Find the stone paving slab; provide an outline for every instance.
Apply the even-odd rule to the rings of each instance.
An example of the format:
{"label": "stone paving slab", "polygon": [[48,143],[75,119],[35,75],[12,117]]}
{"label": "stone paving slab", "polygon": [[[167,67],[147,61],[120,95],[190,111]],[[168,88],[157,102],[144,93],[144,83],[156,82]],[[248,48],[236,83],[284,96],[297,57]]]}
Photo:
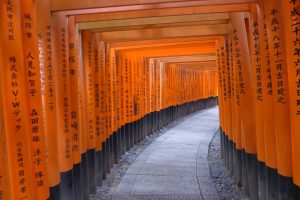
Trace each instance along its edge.
{"label": "stone paving slab", "polygon": [[146,149],[139,156],[134,163],[129,169],[119,185],[113,198],[115,200],[157,200],[197,200],[210,200],[219,199],[213,183],[210,177],[208,163],[207,159],[209,144],[214,134],[217,130],[219,126],[218,117],[218,107],[206,110],[197,114],[191,116],[159,137]]}

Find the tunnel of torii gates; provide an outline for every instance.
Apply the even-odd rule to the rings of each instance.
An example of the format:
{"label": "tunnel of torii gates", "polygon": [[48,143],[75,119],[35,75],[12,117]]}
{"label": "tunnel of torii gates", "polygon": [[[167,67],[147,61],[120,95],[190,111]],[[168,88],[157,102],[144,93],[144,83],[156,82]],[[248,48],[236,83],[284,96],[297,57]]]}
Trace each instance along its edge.
{"label": "tunnel of torii gates", "polygon": [[111,168],[125,152],[149,135],[176,119],[192,112],[219,105],[221,146],[224,163],[236,181],[252,199],[300,199],[300,58],[300,0],[294,0],[130,0],[84,0],[0,0],[0,62],[1,96],[0,110],[1,116],[0,142],[0,199],[6,200],[25,199],[73,199],[77,200],[88,199],[90,194],[94,194]]}

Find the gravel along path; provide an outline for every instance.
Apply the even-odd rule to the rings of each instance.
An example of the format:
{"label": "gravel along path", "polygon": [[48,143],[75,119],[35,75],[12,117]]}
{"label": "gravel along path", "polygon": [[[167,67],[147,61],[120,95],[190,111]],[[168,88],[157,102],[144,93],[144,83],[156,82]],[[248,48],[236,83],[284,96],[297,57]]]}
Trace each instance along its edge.
{"label": "gravel along path", "polygon": [[210,171],[211,176],[221,200],[250,200],[250,198],[244,195],[240,187],[237,186],[234,179],[226,168],[223,159],[222,160],[221,155],[220,140],[219,131],[217,131],[212,140],[210,144],[208,156],[208,159]]}

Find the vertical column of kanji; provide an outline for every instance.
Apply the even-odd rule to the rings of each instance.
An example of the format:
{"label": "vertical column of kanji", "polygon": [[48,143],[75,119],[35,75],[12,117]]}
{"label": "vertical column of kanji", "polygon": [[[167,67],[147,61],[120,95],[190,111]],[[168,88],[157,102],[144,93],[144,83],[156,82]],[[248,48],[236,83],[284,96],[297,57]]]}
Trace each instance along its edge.
{"label": "vertical column of kanji", "polygon": [[149,119],[148,118],[147,113],[148,115],[147,108],[147,77],[148,79],[147,74],[148,76],[146,65],[146,61],[144,57],[141,57],[140,63],[141,63],[143,77],[142,82],[143,80],[143,105],[142,103],[143,109],[143,137],[146,137],[147,129],[147,124]]}
{"label": "vertical column of kanji", "polygon": [[145,62],[143,57],[140,57],[140,62],[142,78],[142,137],[143,140],[146,135],[146,122],[147,118],[146,111],[146,80],[146,75]]}
{"label": "vertical column of kanji", "polygon": [[261,52],[266,47],[261,46],[260,39],[261,36],[259,30],[259,26],[257,9],[257,5],[253,4],[250,8],[251,8],[249,23],[250,29],[250,51],[252,66],[252,75],[255,82],[255,107],[256,133],[257,143],[258,165],[258,173],[259,187],[258,185],[259,193],[259,197],[265,200],[266,196],[266,178],[265,163],[266,159],[265,152],[265,142],[264,123],[265,125],[264,118],[265,120],[264,113],[264,109],[263,86],[263,76],[264,64],[267,64],[262,62],[262,56],[265,56]]}
{"label": "vertical column of kanji", "polygon": [[41,85],[43,105],[43,109],[44,121],[44,125],[47,150],[47,158],[48,180],[50,188],[50,199],[58,199],[60,194],[59,187],[60,182],[59,171],[58,156],[56,115],[56,101],[55,74],[54,68],[52,62],[53,52],[52,25],[50,7],[50,1],[36,0],[37,22],[38,41],[39,53],[40,69],[41,77]]}
{"label": "vertical column of kanji", "polygon": [[114,75],[115,93],[115,118],[116,120],[115,137],[116,142],[115,147],[116,152],[115,153],[115,163],[119,163],[118,162],[121,157],[121,105],[120,101],[121,87],[120,77],[121,71],[119,60],[119,54],[117,54],[116,50],[112,49],[115,53],[115,64]]}
{"label": "vertical column of kanji", "polygon": [[156,63],[153,58],[152,60],[151,66],[152,70],[152,98],[151,102],[152,106],[152,112],[155,112],[155,119],[156,129],[160,128],[159,127],[160,113],[158,113],[156,109],[157,95],[157,84]]}
{"label": "vertical column of kanji", "polygon": [[52,14],[53,24],[53,37],[54,41],[53,50],[53,66],[55,66],[56,92],[57,114],[57,126],[58,152],[59,162],[61,177],[61,197],[62,199],[66,198],[73,199],[73,173],[72,171],[73,167],[72,144],[71,124],[70,99],[70,90],[69,61],[68,38],[68,28],[67,17],[61,14]]}
{"label": "vertical column of kanji", "polygon": [[[162,102],[163,104],[162,98],[163,100],[163,88],[165,85],[164,83],[163,85],[164,79],[164,67],[163,69],[164,63],[157,61],[157,92],[157,110],[165,110],[165,117],[167,120],[167,112],[165,108],[164,109]],[[165,122],[166,124],[166,119]],[[164,126],[166,125],[165,123]]]}
{"label": "vertical column of kanji", "polygon": [[128,111],[128,120],[129,128],[128,126],[129,134],[129,147],[132,147],[134,142],[134,132],[133,115],[133,103],[132,86],[132,82],[131,84],[132,76],[131,71],[132,64],[131,64],[132,62],[130,58],[128,53],[126,53],[125,56],[125,65],[127,73],[128,80],[127,84],[128,90],[128,99],[126,108]]}
{"label": "vertical column of kanji", "polygon": [[[1,123],[0,130],[0,156],[1,154],[0,163],[0,200],[9,200],[11,199],[11,195],[9,189],[10,188],[11,188],[8,175],[9,171],[8,167],[7,143],[6,136],[4,112],[4,108],[2,96],[2,93],[0,93],[0,119]],[[2,54],[2,48],[0,48],[0,58]],[[0,5],[1,7],[1,3]]]}
{"label": "vertical column of kanji", "polygon": [[95,158],[95,162],[96,170],[95,168],[96,178],[96,182],[97,186],[103,185],[102,184],[103,173],[102,152],[102,144],[104,140],[103,133],[103,125],[101,125],[102,119],[102,109],[101,104],[102,98],[101,93],[102,81],[102,77],[101,73],[103,73],[101,67],[101,58],[102,60],[101,46],[100,39],[97,34],[94,34],[93,39],[94,47],[93,51],[94,51],[94,75],[95,83],[94,81],[95,96],[94,94],[95,100],[95,149],[96,153]]}
{"label": "vertical column of kanji", "polygon": [[[221,54],[221,52],[220,42],[218,39],[216,42],[217,52],[216,54],[217,58],[217,63],[218,81],[218,90],[221,91],[223,91],[222,72]],[[219,106],[219,113],[220,129],[221,133],[219,134],[222,134],[221,137],[221,139],[223,135],[224,125],[224,121],[223,100],[223,93],[221,92],[219,92],[218,96]],[[200,85],[201,77],[201,71],[199,68],[198,77],[199,75],[198,85]],[[202,98],[201,90],[199,88],[199,96]],[[222,147],[223,149],[223,146]]]}
{"label": "vertical column of kanji", "polygon": [[108,58],[107,46],[105,42],[104,46],[104,50],[103,48],[105,62],[103,63],[104,65],[104,69],[103,71],[105,75],[104,76],[104,86],[105,100],[104,98],[105,106],[105,124],[106,140],[104,145],[105,149],[105,155],[104,174],[104,178],[106,178],[106,175],[109,171],[109,165],[111,157],[109,153],[110,153],[110,133],[111,121],[110,117],[111,115],[110,100],[109,85],[110,85],[108,73],[109,57]]}
{"label": "vertical column of kanji", "polygon": [[[225,139],[229,138],[228,137],[228,119],[227,115],[228,111],[227,98],[228,91],[226,71],[226,67],[225,52],[224,38],[223,37],[220,41],[220,56],[221,64],[222,82],[222,95],[223,99],[222,100],[223,104],[223,108],[224,124],[223,130],[225,134]],[[204,90],[203,93],[203,98],[205,98],[204,94]],[[203,71],[202,73],[202,80],[203,78]],[[201,84],[204,85],[204,84],[205,83]],[[227,151],[226,148],[225,151]]]}
{"label": "vertical column of kanji", "polygon": [[171,76],[171,67],[167,64],[162,63],[161,66],[161,72],[160,70],[161,76],[161,106],[163,109],[167,109],[166,114],[166,124],[165,124],[166,126],[169,120],[170,101],[171,89],[171,82],[170,84]]}
{"label": "vertical column of kanji", "polygon": [[82,186],[81,161],[81,137],[83,137],[83,133],[81,131],[80,124],[79,91],[80,86],[81,88],[80,78],[79,49],[79,36],[78,29],[76,25],[74,17],[70,15],[68,25],[69,59],[69,63],[70,83],[72,86],[72,91],[70,94],[70,101],[71,123],[72,147],[73,162],[74,166],[73,170],[74,186],[74,197],[79,200],[83,198],[83,194],[81,184]]}
{"label": "vertical column of kanji", "polygon": [[111,115],[112,123],[111,137],[111,141],[112,159],[111,166],[112,168],[113,164],[117,162],[117,149],[118,145],[117,136],[117,130],[118,126],[117,121],[117,117],[118,113],[117,112],[117,108],[116,95],[118,88],[116,84],[116,57],[115,52],[112,48],[111,50],[110,46],[108,42],[107,47],[107,48],[110,53],[109,52],[110,62],[110,77],[111,83],[110,90],[111,88],[111,93],[112,117]]}
{"label": "vertical column of kanji", "polygon": [[138,74],[139,74],[136,57],[134,54],[131,54],[132,60],[132,70],[131,72],[133,76],[132,75],[134,81],[132,83],[133,95],[134,99],[133,103],[135,104],[133,105],[134,111],[134,119],[133,119],[135,123],[135,144],[137,144],[139,139],[139,123],[138,119],[139,113],[139,78]]}
{"label": "vertical column of kanji", "polygon": [[232,88],[233,106],[232,104],[233,113],[234,117],[232,118],[234,119],[233,132],[235,144],[235,175],[236,178],[240,185],[242,182],[242,153],[243,149],[241,139],[241,122],[240,105],[239,80],[239,75],[240,57],[239,50],[235,35],[231,35],[231,46],[232,44],[231,50],[232,48],[233,70]]}
{"label": "vertical column of kanji", "polygon": [[101,179],[105,177],[104,174],[106,174],[105,169],[105,156],[106,150],[105,152],[106,130],[106,109],[105,82],[105,46],[104,42],[99,40],[101,39],[98,36],[98,40],[100,41],[99,48],[99,88],[100,108],[100,137],[102,149],[101,158],[101,162],[103,163],[100,163],[101,167],[100,172],[101,170],[102,175]]}
{"label": "vertical column of kanji", "polygon": [[44,130],[41,85],[41,81],[39,59],[38,41],[37,36],[36,17],[36,6],[35,2],[31,1],[30,2],[20,1],[21,9],[22,25],[23,50],[25,67],[24,70],[26,73],[26,85],[28,104],[28,122],[30,125],[31,149],[31,154],[33,165],[33,182],[34,190],[36,198],[41,199],[45,199],[49,198],[49,189],[47,171],[46,151],[45,134]]}
{"label": "vertical column of kanji", "polygon": [[[226,120],[224,94],[224,86],[223,81],[224,83],[223,76],[223,57],[224,55],[222,47],[222,38],[220,38],[216,41],[217,51],[217,59],[218,69],[218,73],[219,85],[218,83],[220,93],[219,94],[219,105],[220,121],[220,125],[221,137],[220,135],[221,144],[222,156],[225,162],[226,160],[225,138],[226,136]],[[202,81],[202,70],[200,70],[200,84]],[[202,87],[200,91],[201,98],[203,98],[202,91]]]}
{"label": "vertical column of kanji", "polygon": [[280,6],[285,26],[284,25],[285,35],[285,44],[287,51],[288,70],[290,106],[291,128],[293,164],[293,181],[296,186],[297,192],[297,196],[294,197],[299,199],[300,183],[300,174],[299,172],[300,162],[297,156],[299,155],[300,149],[299,127],[300,113],[300,2],[296,0],[292,0],[288,2],[280,2]]}
{"label": "vertical column of kanji", "polygon": [[135,145],[134,144],[135,138],[135,129],[136,131],[135,125],[134,118],[136,110],[136,106],[135,105],[136,101],[136,97],[134,95],[134,86],[135,82],[134,77],[134,70],[133,66],[134,66],[133,60],[130,54],[127,54],[128,60],[129,66],[128,64],[130,80],[129,82],[130,84],[130,114],[131,132],[131,146]]}
{"label": "vertical column of kanji", "polygon": [[[141,72],[140,68],[141,70],[139,63],[138,56],[135,56],[135,66],[136,76],[135,76],[137,81],[136,84],[137,103],[137,113],[136,120],[139,120],[141,116]],[[140,124],[137,125],[140,126]]]}
{"label": "vertical column of kanji", "polygon": [[118,58],[117,63],[119,69],[118,70],[118,75],[117,75],[119,87],[118,101],[120,117],[119,119],[119,123],[120,129],[119,127],[120,149],[119,147],[120,151],[119,156],[121,156],[125,153],[126,149],[125,128],[126,113],[125,112],[124,105],[125,99],[124,101],[125,91],[125,83],[124,79],[125,75],[124,66],[124,62],[122,54],[119,50],[117,53],[118,56],[116,57]]}
{"label": "vertical column of kanji", "polygon": [[230,109],[229,107],[231,114],[231,126],[232,142],[233,140],[232,147],[232,154],[233,168],[234,170],[232,172],[235,177],[236,167],[234,164],[236,159],[236,152],[235,154],[236,148],[236,136],[234,130],[236,121],[235,120],[235,113],[233,112],[235,107],[235,96],[234,77],[234,53],[233,44],[232,35],[229,35],[228,38],[229,61],[230,67],[229,72],[230,76],[230,80],[228,83],[230,87],[230,91],[229,89],[230,95]]}
{"label": "vertical column of kanji", "polygon": [[112,105],[112,134],[116,134],[117,126],[117,112],[116,97],[117,89],[118,89],[116,85],[116,57],[115,52],[114,50],[110,48],[109,43],[108,45],[108,49],[110,52],[110,58],[111,76],[111,83]]}
{"label": "vertical column of kanji", "polygon": [[[264,126],[265,148],[265,169],[263,166],[259,166],[259,169],[264,170],[266,174],[264,177],[263,174],[259,173],[260,182],[262,183],[259,188],[263,191],[263,182],[266,182],[266,188],[270,188],[265,190],[265,194],[261,193],[261,197],[272,198],[272,193],[276,191],[277,185],[276,181],[270,181],[271,176],[267,175],[270,173],[273,174],[277,168],[277,160],[276,149],[276,141],[275,134],[273,100],[272,77],[271,70],[268,39],[266,22],[264,10],[264,5],[262,0],[257,7],[258,21],[259,39],[261,51],[260,50],[261,58],[261,67],[262,81],[263,103],[263,114],[264,120],[263,128]],[[273,189],[270,189],[272,186],[273,184]]]}
{"label": "vertical column of kanji", "polygon": [[126,54],[125,55],[124,51],[120,51],[121,56],[122,70],[123,76],[122,74],[123,82],[123,96],[122,101],[124,113],[123,120],[124,126],[125,124],[125,128],[126,146],[127,144],[127,125],[129,121],[129,111],[128,107],[129,105],[128,103],[129,101],[128,97],[129,93],[129,81],[128,66],[128,62]]}
{"label": "vertical column of kanji", "polygon": [[227,149],[228,143],[228,126],[227,107],[227,87],[226,76],[225,55],[224,50],[225,52],[224,41],[224,37],[220,38],[218,42],[219,48],[219,59],[218,57],[219,63],[219,76],[221,87],[220,91],[221,91],[219,95],[220,95],[220,101],[222,116],[223,120],[222,125],[222,132],[223,130],[222,137],[223,154],[224,160],[226,165],[228,165],[228,153]]}
{"label": "vertical column of kanji", "polygon": [[163,63],[158,63],[158,69],[157,67],[158,73],[157,71],[158,77],[158,108],[159,110],[163,109],[162,103],[163,101],[162,102],[163,94],[163,85],[164,87],[163,83],[164,79],[163,78],[164,73],[163,72],[165,64]]}
{"label": "vertical column of kanji", "polygon": [[113,75],[112,67],[112,63],[111,52],[108,44],[106,44],[106,77],[107,95],[108,113],[107,119],[108,121],[108,150],[109,154],[108,161],[108,172],[110,172],[110,168],[112,167],[114,158],[113,157],[113,142],[112,137],[114,125],[114,108],[113,103],[114,99],[113,94],[113,80],[112,73]]}
{"label": "vertical column of kanji", "polygon": [[138,65],[137,58],[135,55],[132,55],[133,63],[133,72],[132,70],[133,75],[134,79],[133,77],[134,83],[133,81],[134,103],[134,120],[136,123],[136,136],[135,143],[138,143],[140,138],[139,132],[140,134],[139,128],[140,124],[139,123],[140,103],[139,99],[140,85],[140,81]]}
{"label": "vertical column of kanji", "polygon": [[133,138],[134,130],[132,117],[133,115],[133,100],[131,84],[131,75],[132,77],[131,70],[131,60],[127,52],[126,54],[125,65],[127,77],[127,90],[128,96],[125,98],[127,98],[126,107],[128,115],[127,118],[129,136],[128,134],[129,145],[129,149],[133,144]]}
{"label": "vertical column of kanji", "polygon": [[120,54],[119,50],[117,53],[118,53],[116,57],[116,66],[119,68],[115,71],[117,72],[117,76],[116,76],[118,88],[117,97],[117,103],[119,111],[117,112],[119,113],[118,120],[118,138],[119,142],[118,149],[118,159],[120,159],[123,153],[124,145],[124,127],[124,122],[123,124],[124,118],[123,101],[124,87],[123,76],[124,76],[122,59],[120,55]]}
{"label": "vertical column of kanji", "polygon": [[94,52],[93,33],[89,31],[82,31],[82,54],[84,73],[84,86],[85,90],[84,93],[86,98],[85,109],[85,116],[87,127],[86,125],[87,139],[87,170],[89,193],[92,194],[96,192],[96,187],[95,164],[95,140],[96,142],[95,124],[95,77],[94,75],[95,71]]}
{"label": "vertical column of kanji", "polygon": [[92,49],[94,57],[93,55],[93,57],[94,73],[93,71],[94,77],[94,91],[95,113],[95,148],[96,152],[97,152],[101,151],[100,138],[100,85],[99,80],[100,82],[99,55],[99,42],[97,36],[96,38],[96,34],[93,34],[92,43],[93,41],[93,49]]}
{"label": "vertical column of kanji", "polygon": [[292,162],[291,139],[291,134],[289,108],[289,97],[288,74],[287,57],[284,36],[284,25],[279,0],[273,1],[265,1],[265,11],[266,15],[268,39],[270,58],[271,69],[273,88],[275,92],[273,96],[273,109],[275,109],[274,118],[277,153],[277,171],[279,175],[278,178],[278,186],[279,198],[284,198],[291,193],[291,188],[290,186],[292,182],[291,178],[292,176]]}
{"label": "vertical column of kanji", "polygon": [[145,115],[144,110],[145,112],[144,105],[145,96],[144,89],[144,74],[145,76],[144,68],[141,56],[138,56],[138,62],[140,74],[140,117],[141,125],[140,129],[141,133],[141,140],[145,139],[144,138],[144,119]]}
{"label": "vertical column of kanji", "polygon": [[[162,109],[166,108],[167,102],[166,103],[168,95],[167,90],[168,86],[167,83],[168,85],[169,71],[169,67],[166,68],[161,65],[162,70],[161,71],[162,91]],[[168,67],[168,64],[167,65]]]}
{"label": "vertical column of kanji", "polygon": [[239,146],[238,143],[240,143],[240,151],[237,152],[237,162],[239,166],[236,168],[239,170],[237,174],[242,176],[240,178],[243,189],[245,193],[249,193],[247,173],[245,158],[245,141],[244,130],[241,112],[241,94],[245,92],[245,88],[244,77],[242,69],[241,49],[240,48],[239,42],[239,38],[236,33],[237,33],[234,29],[233,33],[233,37],[234,51],[235,58],[236,72],[237,79],[236,82],[237,86],[236,97],[237,109],[239,109],[237,122],[240,122],[241,124],[237,126],[237,146]]}
{"label": "vertical column of kanji", "polygon": [[230,41],[229,43],[230,38],[226,37],[225,38],[224,42],[225,46],[225,65],[226,75],[227,99],[227,107],[226,116],[228,119],[228,130],[229,148],[229,169],[233,174],[233,141],[234,139],[232,131],[232,124],[233,126],[232,119],[232,92],[231,87],[232,87],[231,83],[231,79],[232,73],[231,75],[232,61],[232,56],[230,46]]}
{"label": "vertical column of kanji", "polygon": [[101,88],[102,88],[103,102],[103,120],[104,140],[105,138],[103,145],[103,179],[106,179],[106,175],[109,169],[108,167],[109,155],[109,112],[108,95],[107,76],[107,68],[106,70],[107,59],[106,44],[105,42],[101,42],[101,50],[102,54],[101,61],[101,67],[102,71],[101,72],[102,78],[102,82],[103,84]]}
{"label": "vertical column of kanji", "polygon": [[154,92],[155,90],[155,94],[154,98],[155,98],[154,104],[155,102],[154,107],[155,111],[159,113],[158,114],[159,127],[162,127],[163,119],[163,113],[159,106],[159,97],[160,89],[159,91],[160,87],[159,76],[160,75],[159,70],[160,67],[158,62],[155,60],[154,64],[155,76],[154,74],[155,80],[155,87]]}
{"label": "vertical column of kanji", "polygon": [[231,24],[233,28],[235,37],[235,41],[238,43],[238,47],[240,51],[240,57],[241,63],[238,67],[239,71],[240,91],[241,107],[241,111],[242,123],[245,147],[245,160],[247,164],[247,171],[249,187],[249,191],[252,198],[258,198],[257,178],[257,161],[256,154],[257,150],[256,145],[255,121],[254,102],[254,85],[252,75],[252,71],[251,66],[247,35],[244,14],[242,13],[234,13],[230,15],[231,19]]}
{"label": "vertical column of kanji", "polygon": [[121,52],[120,50],[120,57],[121,61],[120,61],[122,66],[121,69],[122,69],[121,71],[122,75],[121,73],[122,90],[122,94],[121,99],[123,108],[122,109],[123,114],[122,115],[122,124],[125,126],[127,124],[128,120],[128,116],[127,111],[128,113],[127,107],[127,103],[128,99],[126,99],[128,94],[128,82],[127,65],[127,61],[125,55],[124,57],[124,52]]}
{"label": "vertical column of kanji", "polygon": [[33,192],[33,185],[31,154],[31,138],[29,133],[28,118],[26,84],[23,51],[20,19],[19,16],[20,5],[16,0],[0,1],[0,48],[1,76],[1,80],[2,90],[1,98],[3,99],[4,111],[4,120],[2,120],[5,130],[6,147],[7,149],[8,166],[7,177],[10,183],[9,191],[11,199],[34,199]]}
{"label": "vertical column of kanji", "polygon": [[[136,86],[137,96],[137,108],[138,106],[137,120],[139,120],[140,122],[141,114],[142,110],[141,105],[142,102],[141,97],[141,84],[142,86],[141,80],[142,76],[141,78],[141,67],[139,61],[139,57],[137,54],[135,57],[135,64],[136,74],[137,82]],[[140,123],[139,121],[138,127],[139,125],[139,130],[140,128]],[[139,134],[139,138],[140,140],[140,136]]]}
{"label": "vertical column of kanji", "polygon": [[145,135],[149,135],[150,133],[150,126],[152,126],[151,122],[151,118],[149,110],[149,95],[150,89],[149,84],[150,80],[149,65],[149,59],[145,57],[143,57],[143,61],[144,75],[145,86],[144,88],[145,100],[144,104],[145,110],[145,132],[146,130]]}
{"label": "vertical column of kanji", "polygon": [[157,127],[156,124],[156,114],[153,109],[153,102],[154,86],[153,88],[154,82],[154,76],[153,63],[153,59],[147,59],[147,62],[149,70],[149,111],[151,120],[150,125],[151,126],[149,131],[152,133],[153,131],[154,133]]}
{"label": "vertical column of kanji", "polygon": [[79,110],[78,114],[79,120],[79,127],[81,135],[80,140],[81,163],[81,179],[82,193],[83,199],[87,199],[89,196],[88,171],[87,160],[87,156],[88,128],[88,123],[86,113],[87,97],[85,94],[85,70],[83,62],[83,50],[82,37],[81,32],[78,33],[78,40],[79,60],[78,81],[78,104]]}
{"label": "vertical column of kanji", "polygon": [[[230,88],[229,90],[230,85],[228,84],[229,82],[230,76],[228,73],[230,72],[229,61],[229,56],[228,58],[229,53],[227,37],[223,37],[221,41],[222,47],[221,45],[221,50],[223,74],[223,86],[224,94],[223,92],[224,102],[224,109],[226,118],[225,119],[225,154],[225,162],[228,169],[231,170],[230,166],[232,161],[231,146],[232,135],[230,130],[231,122],[231,118],[229,113],[230,111],[229,96]],[[206,100],[206,96],[205,94],[205,98]]]}

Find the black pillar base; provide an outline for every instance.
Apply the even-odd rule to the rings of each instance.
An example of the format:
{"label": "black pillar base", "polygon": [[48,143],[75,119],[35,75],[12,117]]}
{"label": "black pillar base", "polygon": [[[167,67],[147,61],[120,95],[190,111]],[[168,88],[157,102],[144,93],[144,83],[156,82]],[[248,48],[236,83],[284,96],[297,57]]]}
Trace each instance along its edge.
{"label": "black pillar base", "polygon": [[264,163],[260,161],[258,163],[258,189],[259,189],[258,193],[259,199],[266,199],[266,180],[267,176],[266,172],[267,174],[265,163]]}
{"label": "black pillar base", "polygon": [[277,170],[267,167],[267,177],[266,188],[267,186],[266,193],[266,199],[269,200],[277,200],[278,198],[278,185]]}
{"label": "black pillar base", "polygon": [[251,198],[251,199],[256,200],[258,200],[258,167],[257,156],[254,154],[250,154],[246,153],[247,172],[248,174],[249,190]]}
{"label": "black pillar base", "polygon": [[96,151],[96,185],[98,186],[102,186],[103,174],[103,170],[102,155],[102,151],[98,151],[97,153]]}
{"label": "black pillar base", "polygon": [[62,172],[60,176],[61,180],[60,189],[61,187],[61,194],[60,198],[63,199],[68,199],[73,200],[74,198],[74,193],[73,176],[73,170],[69,170],[71,171],[63,172]]}
{"label": "black pillar base", "polygon": [[87,157],[88,173],[89,189],[89,193],[91,194],[95,194],[96,192],[96,165],[95,160],[96,156],[95,156],[96,154],[94,149],[92,149],[87,151]]}
{"label": "black pillar base", "polygon": [[293,200],[294,198],[294,192],[293,181],[291,177],[287,177],[279,175],[278,176],[278,192],[279,198],[277,199],[283,200],[287,199],[289,200]]}
{"label": "black pillar base", "polygon": [[49,200],[60,200],[61,194],[61,188],[60,184],[52,187],[50,187],[50,196]]}
{"label": "black pillar base", "polygon": [[89,199],[89,190],[88,173],[87,156],[86,152],[85,154],[84,152],[81,156],[81,162],[82,182],[81,184],[82,186],[83,199],[86,200],[84,199]]}
{"label": "black pillar base", "polygon": [[81,167],[81,163],[77,163],[79,164],[74,164],[73,168],[73,172],[74,188],[74,199],[77,200],[83,200],[82,182],[82,179],[81,174],[82,176]]}

